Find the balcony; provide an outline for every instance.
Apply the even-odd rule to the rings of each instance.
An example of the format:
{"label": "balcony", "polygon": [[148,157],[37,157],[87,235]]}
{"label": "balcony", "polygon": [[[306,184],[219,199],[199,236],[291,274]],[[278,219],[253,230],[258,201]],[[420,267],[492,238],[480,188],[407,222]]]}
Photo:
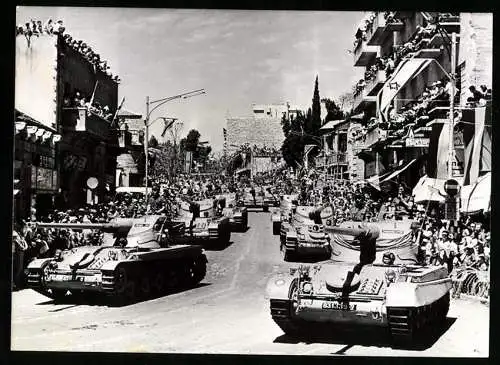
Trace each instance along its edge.
{"label": "balcony", "polygon": [[[445,48],[449,43],[449,39],[445,36],[439,33],[429,38],[425,38],[420,41],[416,46],[416,50],[414,53],[414,58],[430,58],[437,59],[445,52]],[[457,44],[459,41],[459,35],[457,35]]]}
{"label": "balcony", "polygon": [[364,141],[364,148],[370,148],[377,143],[387,139],[388,135],[388,134],[387,130],[383,130],[376,126],[372,128],[366,133],[366,135]]}
{"label": "balcony", "polygon": [[374,46],[368,45],[366,40],[358,39],[355,44],[353,51],[354,62],[354,66],[367,66],[373,63],[379,52],[379,46]]}
{"label": "balcony", "polygon": [[316,167],[328,167],[333,165],[346,164],[347,164],[347,156],[345,152],[330,152],[329,154],[315,157],[315,161]]}
{"label": "balcony", "polygon": [[368,105],[376,103],[376,95],[369,95],[369,91],[370,91],[367,87],[368,85],[356,94],[353,95],[353,111],[354,113],[358,113],[366,108]]}
{"label": "balcony", "polygon": [[86,132],[105,140],[109,137],[111,128],[110,122],[93,113],[88,112],[86,108],[78,107],[73,108],[63,108],[62,121],[63,132]]}
{"label": "balcony", "polygon": [[389,35],[390,37],[394,31],[400,31],[404,29],[404,24],[401,20],[397,19],[393,19],[393,21],[388,22],[385,17],[384,12],[377,12],[372,25],[367,34],[368,45],[382,45]]}

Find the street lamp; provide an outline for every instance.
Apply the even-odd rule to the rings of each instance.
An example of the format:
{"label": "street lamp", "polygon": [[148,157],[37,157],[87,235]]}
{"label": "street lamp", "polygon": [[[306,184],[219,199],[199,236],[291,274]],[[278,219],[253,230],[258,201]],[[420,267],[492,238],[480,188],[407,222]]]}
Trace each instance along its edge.
{"label": "street lamp", "polygon": [[[149,127],[153,124],[159,119],[163,119],[166,124],[166,129],[172,127],[173,121],[167,128],[167,123],[169,119],[164,117],[160,117],[150,122],[150,117],[153,112],[154,111],[161,106],[170,101],[178,99],[186,99],[191,97],[200,95],[205,94],[205,89],[199,89],[188,92],[172,96],[151,101],[149,96],[146,97],[146,116],[144,120],[145,132],[145,153],[146,157],[145,170],[145,206],[147,211],[148,197],[148,187],[149,183],[148,168],[149,162],[148,155],[149,131]],[[154,107],[150,110],[150,106]]]}

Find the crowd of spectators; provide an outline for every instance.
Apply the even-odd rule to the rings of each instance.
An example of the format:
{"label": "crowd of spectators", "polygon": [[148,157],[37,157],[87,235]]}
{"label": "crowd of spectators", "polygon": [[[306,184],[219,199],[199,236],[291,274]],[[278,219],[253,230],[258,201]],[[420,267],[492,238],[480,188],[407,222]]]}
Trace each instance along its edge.
{"label": "crowd of spectators", "polygon": [[16,27],[16,35],[24,35],[29,43],[33,36],[39,37],[41,35],[61,35],[63,38],[66,44],[76,51],[80,53],[89,63],[93,65],[96,71],[98,70],[109,76],[114,82],[118,83],[121,81],[118,76],[112,74],[106,60],[102,60],[99,54],[93,51],[91,47],[81,40],[72,39],[74,38],[65,32],[65,28],[61,19],[55,22],[51,19],[48,19],[43,25],[41,20],[31,20],[23,25],[21,24]]}
{"label": "crowd of spectators", "polygon": [[86,108],[89,116],[92,114],[98,115],[100,117],[109,121],[113,118],[113,114],[111,113],[108,105],[103,106],[97,101],[91,101],[91,97],[88,96],[86,97],[83,96],[80,91],[76,90],[72,95],[66,95],[63,99],[63,107],[81,107]]}
{"label": "crowd of spectators", "polygon": [[[416,126],[418,120],[422,120],[426,121],[428,118],[428,114],[434,107],[449,107],[450,93],[453,93],[451,82],[447,79],[443,78],[426,87],[420,96],[415,100],[409,102],[400,108],[398,113],[392,104],[388,114],[389,118],[385,121],[372,117],[365,123],[360,128],[351,130],[349,136],[350,140],[356,140],[365,137],[368,131],[375,127],[398,135],[404,135],[409,127]],[[467,94],[465,98],[465,107],[474,107],[484,105],[492,101],[492,90],[485,85],[481,85],[478,89],[476,86],[470,86]],[[454,95],[456,100],[457,96],[456,89]],[[455,115],[459,115],[458,109]]]}
{"label": "crowd of spectators", "polygon": [[[438,33],[439,29],[438,22],[424,22],[423,26],[418,25],[415,34],[404,44],[394,48],[392,52],[382,57],[377,57],[374,63],[367,67],[363,78],[356,83],[353,91],[355,97],[365,88],[366,84],[377,77],[378,71],[385,71],[385,79],[389,78],[402,59],[411,56],[423,47],[428,45],[434,35]],[[451,13],[444,13],[439,15],[440,21],[445,21],[446,19],[450,19],[455,16]],[[386,19],[393,19],[393,13],[389,12],[385,12]],[[365,26],[368,30],[372,23],[369,19],[365,21]],[[355,37],[366,37],[366,32],[360,34],[359,30]],[[358,38],[356,42],[359,42]]]}
{"label": "crowd of spectators", "polygon": [[400,186],[393,194],[376,194],[362,185],[343,180],[323,183],[321,189],[317,188],[317,179],[306,179],[301,183],[299,198],[299,203],[305,205],[319,205],[327,203],[333,208],[333,217],[336,225],[349,220],[375,222],[383,220],[401,219],[406,217],[419,223],[420,229],[413,237],[419,247],[418,258],[420,262],[429,265],[443,266],[448,268],[449,272],[467,267],[485,271],[489,269],[490,251],[490,232],[484,216],[478,216],[462,215],[460,220],[455,226],[445,219],[440,219],[435,206],[431,209],[427,206],[415,203],[412,194]]}

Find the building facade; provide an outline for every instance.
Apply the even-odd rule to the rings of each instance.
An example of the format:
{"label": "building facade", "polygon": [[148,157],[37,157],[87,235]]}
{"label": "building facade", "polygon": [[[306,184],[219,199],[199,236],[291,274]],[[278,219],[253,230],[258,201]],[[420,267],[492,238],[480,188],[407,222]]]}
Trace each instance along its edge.
{"label": "building facade", "polygon": [[[353,51],[354,66],[365,68],[364,78],[354,86],[353,105],[354,113],[362,113],[361,129],[351,131],[351,143],[356,144],[357,156],[364,161],[364,171],[363,178],[405,187],[409,190],[416,184],[421,176],[429,173],[429,148],[432,131],[432,120],[445,116],[450,106],[447,94],[451,90],[448,76],[451,70],[451,45],[452,33],[456,35],[457,45],[461,43],[460,30],[460,15],[455,13],[395,12],[374,12],[368,14],[355,34],[355,39]],[[456,172],[459,173],[460,160],[454,162]],[[458,62],[459,47],[457,46],[455,54]]]}
{"label": "building facade", "polygon": [[133,187],[144,186],[144,178],[145,174],[144,167],[144,161],[140,160],[144,158],[144,121],[141,115],[124,110],[120,110],[117,115],[119,130],[119,143],[120,153],[117,157],[116,176],[116,187]]}
{"label": "building facade", "polygon": [[[30,197],[22,196],[20,208],[15,215],[21,218],[34,208],[38,214],[44,214],[52,208],[76,207],[88,202],[90,197],[95,201],[104,199],[113,192],[115,181],[114,175],[118,149],[117,136],[112,119],[117,108],[118,82],[94,64],[82,52],[80,44],[70,43],[68,35],[40,33],[38,37],[28,38],[20,34],[16,38],[16,69],[15,106],[19,116],[25,116],[27,133],[16,134],[16,170],[18,166],[24,173],[14,172],[19,178],[20,191]],[[49,144],[41,146],[39,153],[33,145],[34,137],[29,137],[36,123],[39,129],[35,133],[36,141],[44,141],[50,132],[58,141],[55,145]],[[98,186],[90,191],[86,181],[91,177],[97,178]],[[36,166],[36,172],[32,172],[29,179],[27,172],[29,166]],[[49,170],[52,170],[52,178],[49,184]]]}

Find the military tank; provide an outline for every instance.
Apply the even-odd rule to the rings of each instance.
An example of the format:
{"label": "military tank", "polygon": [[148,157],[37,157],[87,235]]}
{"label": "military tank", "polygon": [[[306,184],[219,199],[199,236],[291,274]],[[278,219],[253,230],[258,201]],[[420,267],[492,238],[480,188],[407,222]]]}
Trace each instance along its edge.
{"label": "military tank", "polygon": [[[176,216],[172,220],[172,226],[181,226],[181,228],[176,230],[175,234],[171,234],[172,240],[177,243],[181,243],[194,240],[196,242],[216,242],[219,244],[225,244],[229,243],[231,236],[231,228],[229,218],[222,215],[218,199],[204,199],[204,200],[188,202],[186,201],[180,201]],[[174,233],[173,228],[170,232]]]}
{"label": "military tank", "polygon": [[279,235],[281,230],[281,223],[288,220],[292,212],[296,207],[298,203],[298,197],[297,193],[292,195],[283,195],[281,198],[279,207],[271,211],[271,218],[273,229],[273,235]]}
{"label": "military tank", "polygon": [[36,259],[28,265],[28,287],[56,300],[64,298],[68,292],[76,295],[88,292],[96,292],[104,294],[120,302],[125,302],[165,293],[172,289],[193,286],[205,278],[207,259],[201,247],[193,245],[171,245],[167,239],[167,224],[166,217],[157,215],[149,215],[141,218],[127,219],[118,219],[107,224],[67,223],[32,223],[38,228],[52,228],[98,230],[104,232],[104,243],[100,246],[83,246],[56,252],[55,257]]}
{"label": "military tank", "polygon": [[265,212],[269,211],[269,204],[265,200],[265,193],[261,187],[245,187],[239,191],[238,196],[238,205],[248,208],[261,208]]}
{"label": "military tank", "polygon": [[[357,226],[332,228],[332,234],[337,236],[332,242],[332,259],[320,264],[292,268],[289,273],[276,275],[268,282],[267,291],[270,301],[271,317],[285,333],[292,336],[299,336],[321,326],[338,328],[342,325],[353,326],[377,326],[388,330],[395,345],[402,346],[415,344],[427,330],[443,322],[448,312],[452,283],[446,268],[420,265],[416,259],[417,248],[412,239],[411,232],[380,245],[377,240],[380,236],[380,227],[357,222]],[[354,254],[359,255],[359,260],[344,260]],[[346,240],[347,236],[355,239]]]}
{"label": "military tank", "polygon": [[248,226],[248,211],[246,207],[237,206],[237,198],[235,193],[226,193],[217,196],[216,199],[218,199],[219,203],[222,207],[222,215],[228,218],[232,231],[245,231]]}
{"label": "military tank", "polygon": [[291,261],[303,256],[319,255],[329,259],[331,254],[330,237],[326,232],[322,220],[321,213],[327,206],[323,207],[305,206],[298,206],[291,211],[291,216],[288,220],[281,223],[280,232],[280,250],[285,261]]}
{"label": "military tank", "polygon": [[263,185],[261,186],[261,190],[264,195],[263,197],[264,203],[268,208],[267,208],[269,211],[269,207],[278,207],[280,204],[280,198],[273,191],[273,186],[268,184],[269,185]]}

